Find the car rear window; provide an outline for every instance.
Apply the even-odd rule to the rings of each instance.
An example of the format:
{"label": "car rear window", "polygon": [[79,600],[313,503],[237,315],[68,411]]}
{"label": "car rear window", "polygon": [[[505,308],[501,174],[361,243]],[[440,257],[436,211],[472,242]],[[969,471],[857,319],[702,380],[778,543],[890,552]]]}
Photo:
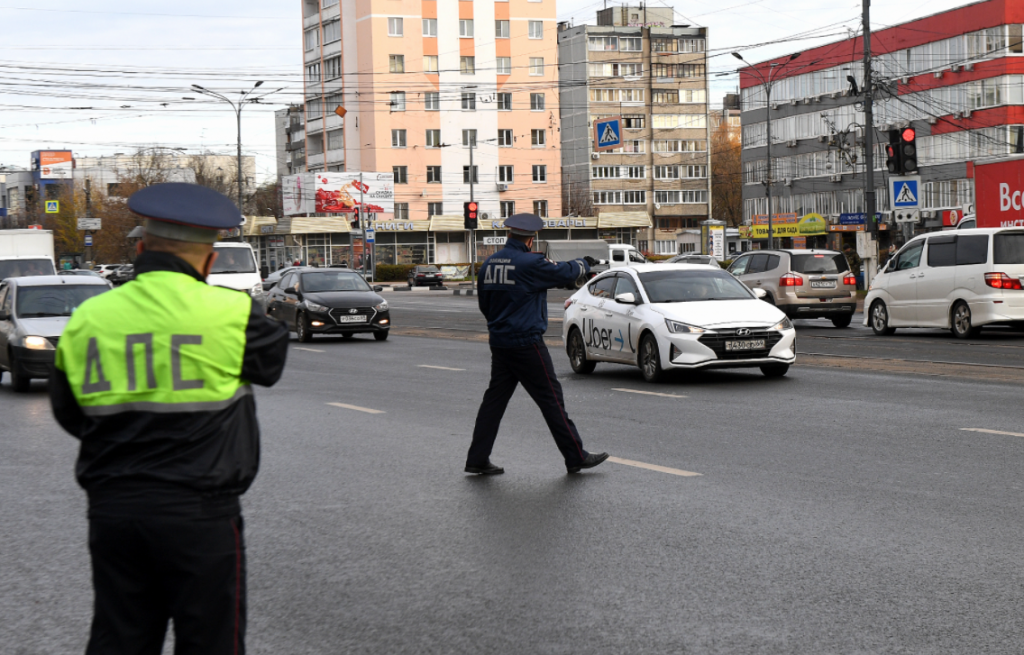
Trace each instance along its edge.
{"label": "car rear window", "polygon": [[222,248],[216,248],[217,257],[212,268],[211,273],[216,274],[245,273],[252,273],[256,272],[256,264],[252,250],[248,248],[232,247],[224,247]]}
{"label": "car rear window", "polygon": [[995,235],[994,240],[994,264],[1024,264],[1024,233],[1000,233]]}
{"label": "car rear window", "polygon": [[10,277],[23,277],[47,275],[55,275],[53,264],[49,259],[20,259],[18,260],[12,260],[0,261],[0,280]]}
{"label": "car rear window", "polygon": [[842,273],[849,270],[849,266],[844,255],[838,254],[795,254],[791,256],[791,271],[807,274],[827,274]]}
{"label": "car rear window", "polygon": [[957,245],[955,236],[941,236],[928,239],[928,267],[950,267],[956,265],[956,253]]}
{"label": "car rear window", "polygon": [[962,235],[957,237],[956,261],[957,265],[962,265],[983,264],[987,262],[988,256],[988,242],[989,240],[987,235],[974,235],[966,236]]}

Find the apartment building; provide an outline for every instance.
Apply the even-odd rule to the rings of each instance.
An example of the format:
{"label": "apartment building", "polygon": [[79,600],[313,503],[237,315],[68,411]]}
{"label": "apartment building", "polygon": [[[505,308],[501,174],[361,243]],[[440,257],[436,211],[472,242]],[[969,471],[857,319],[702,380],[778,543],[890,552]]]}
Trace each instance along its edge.
{"label": "apartment building", "polygon": [[[599,227],[618,227],[618,238],[654,255],[677,253],[676,233],[709,218],[710,198],[707,56],[707,29],[674,24],[672,8],[617,6],[597,12],[597,25],[561,25],[558,35],[561,92],[563,199],[572,214],[598,217]],[[621,116],[625,142],[623,148],[598,153],[593,150],[593,122],[599,118]]]}
{"label": "apartment building", "polygon": [[[1024,119],[1024,48],[1022,41],[1024,4],[986,0],[874,32],[871,38],[875,87],[874,119],[876,212],[889,211],[885,149],[890,128],[914,126],[922,185],[921,198],[923,219],[917,230],[940,229],[951,224],[951,213],[974,201],[973,163],[1015,152]],[[856,37],[804,51],[776,73],[768,107],[762,80],[771,66],[785,64],[791,56],[755,64],[740,73],[743,143],[744,217],[747,222],[768,215],[765,187],[767,168],[767,119],[771,117],[772,214],[800,218],[813,213],[828,219],[828,245],[838,248],[844,234],[849,242],[854,231],[864,230],[864,136],[862,41]],[[888,230],[882,230],[882,246],[892,244]]]}

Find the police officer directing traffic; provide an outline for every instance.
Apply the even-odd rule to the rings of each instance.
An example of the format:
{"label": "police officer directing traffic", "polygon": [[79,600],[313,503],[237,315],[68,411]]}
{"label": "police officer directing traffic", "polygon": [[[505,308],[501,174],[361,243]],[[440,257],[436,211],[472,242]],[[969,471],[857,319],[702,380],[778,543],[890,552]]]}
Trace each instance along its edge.
{"label": "police officer directing traffic", "polygon": [[510,232],[505,248],[486,259],[480,270],[479,307],[487,320],[491,353],[491,378],[477,415],[473,438],[467,457],[465,472],[488,475],[504,473],[504,469],[490,462],[490,456],[504,412],[518,385],[522,384],[539,408],[562,455],[569,474],[597,466],[608,458],[608,453],[590,454],[585,450],[575,424],[568,417],[561,388],[543,337],[547,329],[547,289],[572,285],[578,288],[584,284],[591,265],[597,263],[593,258],[556,263],[531,250],[537,233],[543,226],[543,220],[534,214],[518,214],[506,219],[505,226]]}
{"label": "police officer directing traffic", "polygon": [[53,411],[61,426],[81,442],[75,475],[88,496],[89,538],[95,596],[93,620],[86,655],[160,654],[170,618],[174,621],[176,654],[243,654],[246,619],[246,572],[240,498],[254,480],[259,462],[259,433],[251,383],[270,387],[282,376],[289,333],[281,323],[268,319],[248,294],[205,284],[217,256],[212,247],[221,229],[238,227],[243,217],[232,201],[218,192],[192,184],[157,184],[133,194],[128,209],[145,219],[145,234],[136,251],[135,280],[82,304],[72,316],[59,342],[50,388]]}

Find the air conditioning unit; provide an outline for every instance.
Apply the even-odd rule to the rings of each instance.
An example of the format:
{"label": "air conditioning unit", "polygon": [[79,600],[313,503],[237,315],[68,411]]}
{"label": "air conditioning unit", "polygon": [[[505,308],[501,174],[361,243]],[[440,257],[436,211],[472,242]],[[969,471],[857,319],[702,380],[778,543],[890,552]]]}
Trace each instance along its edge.
{"label": "air conditioning unit", "polygon": [[951,72],[959,72],[963,70],[963,66],[959,64],[953,64],[950,68]]}
{"label": "air conditioning unit", "polygon": [[819,95],[814,97],[815,102],[819,103],[821,102],[823,97],[822,95]]}
{"label": "air conditioning unit", "polygon": [[933,74],[934,78],[939,79],[943,78],[943,72],[941,71],[935,71]]}
{"label": "air conditioning unit", "polygon": [[829,176],[829,180],[832,182],[841,182],[842,180],[842,174],[833,174]]}
{"label": "air conditioning unit", "polygon": [[839,96],[839,92],[838,91],[834,91],[829,94],[829,97],[833,99],[837,98]]}
{"label": "air conditioning unit", "polygon": [[968,72],[972,72],[974,69],[974,64],[972,63],[968,63],[964,65],[964,70]]}
{"label": "air conditioning unit", "polygon": [[508,189],[508,185],[506,184],[501,183],[497,184],[497,190],[501,192],[509,190]]}
{"label": "air conditioning unit", "polygon": [[827,136],[823,135],[818,135],[817,139],[819,143],[825,143],[827,139]]}
{"label": "air conditioning unit", "polygon": [[933,125],[937,124],[938,120],[936,117],[931,116],[927,118],[927,122],[931,125]]}
{"label": "air conditioning unit", "polygon": [[848,96],[850,93],[850,89],[843,89],[840,93],[841,96],[844,97]]}
{"label": "air conditioning unit", "polygon": [[954,119],[962,119],[964,115],[964,112],[956,112],[952,115]]}
{"label": "air conditioning unit", "polygon": [[593,153],[591,154],[591,158],[592,160],[596,160],[600,159],[600,153]]}
{"label": "air conditioning unit", "polygon": [[900,78],[900,82],[904,84],[908,84],[910,79],[908,76],[905,76]]}
{"label": "air conditioning unit", "polygon": [[792,178],[784,178],[784,186],[791,187],[793,182]]}
{"label": "air conditioning unit", "polygon": [[787,147],[796,147],[797,145],[797,141],[795,140],[790,140],[788,141],[787,142]]}
{"label": "air conditioning unit", "polygon": [[779,106],[779,104],[777,103],[771,103],[770,107],[771,107],[772,110],[778,110]]}
{"label": "air conditioning unit", "polygon": [[793,106],[797,105],[799,101],[797,98],[793,98],[790,100],[790,104]]}
{"label": "air conditioning unit", "polygon": [[968,109],[963,112],[963,117],[966,118],[970,118],[972,114],[972,110]]}
{"label": "air conditioning unit", "polygon": [[803,99],[803,103],[805,104],[809,104],[812,102],[812,98],[810,97],[808,97]]}
{"label": "air conditioning unit", "polygon": [[480,220],[491,220],[492,216],[492,214],[488,212],[482,212],[480,215]]}

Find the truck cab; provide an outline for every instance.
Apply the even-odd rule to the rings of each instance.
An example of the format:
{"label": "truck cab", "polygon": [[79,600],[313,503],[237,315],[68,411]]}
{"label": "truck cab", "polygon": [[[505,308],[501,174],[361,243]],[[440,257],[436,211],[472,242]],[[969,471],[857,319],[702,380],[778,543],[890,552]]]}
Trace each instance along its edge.
{"label": "truck cab", "polygon": [[615,268],[639,264],[644,264],[649,263],[641,252],[637,250],[634,246],[625,244],[610,244],[608,247],[609,251],[608,255],[609,268]]}

